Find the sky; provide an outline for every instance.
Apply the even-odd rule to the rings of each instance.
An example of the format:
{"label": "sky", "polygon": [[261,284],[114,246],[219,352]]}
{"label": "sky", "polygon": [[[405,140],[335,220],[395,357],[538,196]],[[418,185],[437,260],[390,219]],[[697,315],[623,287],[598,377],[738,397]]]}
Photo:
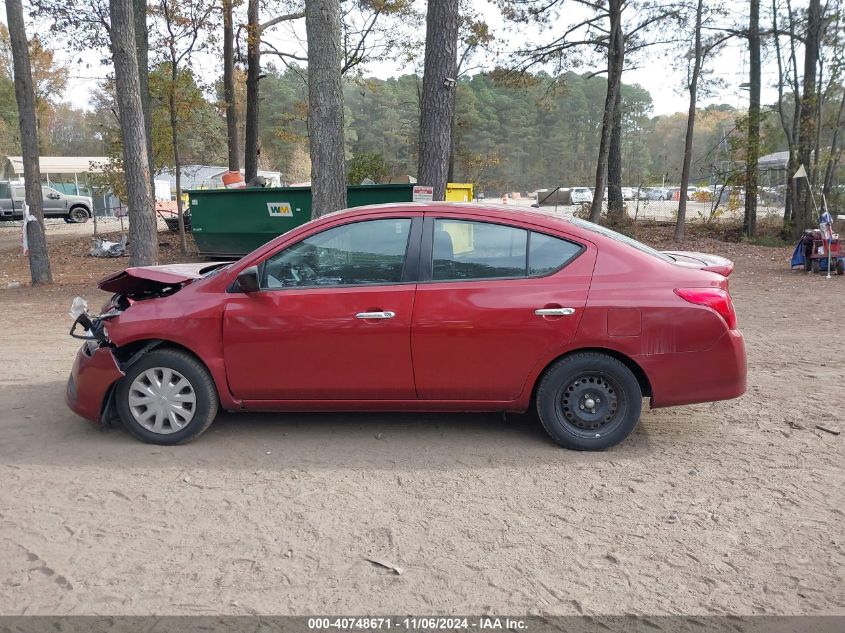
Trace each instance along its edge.
{"label": "sky", "polygon": [[[672,53],[658,49],[650,49],[647,55],[635,60],[623,75],[623,82],[630,84],[638,84],[650,92],[653,100],[653,116],[688,111],[688,94],[684,88],[685,70],[673,66]],[[699,100],[699,108],[711,104],[727,104],[740,109],[747,107],[747,93],[739,85],[747,81],[748,63],[744,42],[735,41],[710,62],[713,75],[719,78],[723,84]],[[58,52],[70,66],[70,76],[64,96],[65,100],[80,108],[88,107],[91,92],[111,69],[100,65],[100,53],[90,51],[82,53],[82,63],[78,63],[80,52]],[[556,29],[544,32],[536,27],[515,28],[505,24],[497,7],[486,0],[473,0],[475,10],[482,15],[499,39],[500,45],[504,51],[534,40],[541,41]],[[300,51],[304,40],[304,23],[293,27],[276,27],[272,43],[277,47]],[[385,78],[411,72],[421,65],[421,59],[405,65],[395,61],[372,63],[365,68],[365,74],[380,78]],[[777,77],[775,60],[763,56],[763,104],[776,101],[777,93],[773,85]],[[219,52],[214,55],[207,54],[194,57],[194,68],[218,68]],[[492,68],[496,60],[489,58],[475,61],[484,68]],[[746,8],[747,3],[736,2],[733,6]],[[583,67],[579,71],[588,72],[591,68]],[[572,20],[571,11],[566,16]],[[205,77],[208,82],[215,77]]]}

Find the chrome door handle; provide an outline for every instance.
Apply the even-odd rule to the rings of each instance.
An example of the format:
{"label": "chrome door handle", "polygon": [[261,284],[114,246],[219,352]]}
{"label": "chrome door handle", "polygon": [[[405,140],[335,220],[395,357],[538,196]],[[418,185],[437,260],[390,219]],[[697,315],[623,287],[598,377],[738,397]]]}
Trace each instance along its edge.
{"label": "chrome door handle", "polygon": [[574,314],[575,310],[574,308],[548,308],[544,309],[538,309],[534,311],[535,315],[540,316],[563,316],[570,315]]}
{"label": "chrome door handle", "polygon": [[391,311],[378,311],[376,312],[361,312],[356,314],[356,318],[361,319],[390,319],[395,317],[395,313]]}

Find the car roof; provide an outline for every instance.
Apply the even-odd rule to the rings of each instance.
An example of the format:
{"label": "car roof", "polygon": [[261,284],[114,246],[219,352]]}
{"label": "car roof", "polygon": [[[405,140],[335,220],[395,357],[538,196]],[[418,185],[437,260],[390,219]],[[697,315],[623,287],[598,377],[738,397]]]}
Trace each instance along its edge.
{"label": "car roof", "polygon": [[568,219],[543,212],[535,208],[513,205],[478,202],[395,202],[355,207],[346,209],[322,216],[322,218],[349,218],[366,215],[370,216],[379,213],[388,214],[398,211],[407,210],[427,213],[434,212],[449,212],[464,211],[468,213],[478,213],[504,220],[520,219],[528,222],[558,226],[562,223],[569,224]]}

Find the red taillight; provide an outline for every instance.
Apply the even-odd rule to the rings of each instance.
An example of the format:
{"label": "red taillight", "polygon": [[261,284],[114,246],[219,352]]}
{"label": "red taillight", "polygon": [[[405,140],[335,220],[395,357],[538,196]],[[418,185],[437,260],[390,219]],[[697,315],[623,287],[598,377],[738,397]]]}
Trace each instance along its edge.
{"label": "red taillight", "polygon": [[729,294],[725,289],[714,287],[706,287],[704,288],[676,288],[675,293],[685,300],[694,304],[706,306],[716,311],[725,321],[729,329],[736,329],[737,323],[736,314]]}

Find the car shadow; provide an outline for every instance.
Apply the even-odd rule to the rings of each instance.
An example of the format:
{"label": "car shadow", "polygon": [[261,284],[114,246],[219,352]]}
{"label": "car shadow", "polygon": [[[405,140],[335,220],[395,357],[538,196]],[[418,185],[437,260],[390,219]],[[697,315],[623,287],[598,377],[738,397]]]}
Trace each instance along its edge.
{"label": "car shadow", "polygon": [[0,461],[15,465],[86,466],[132,468],[169,467],[176,465],[185,468],[300,469],[368,468],[437,469],[456,467],[482,468],[551,463],[595,464],[639,458],[651,451],[649,436],[643,423],[622,445],[601,453],[587,453],[564,450],[551,442],[534,414],[513,415],[466,413],[221,413],[206,433],[190,444],[172,447],[142,444],[119,425],[105,430],[78,417],[64,405],[64,380],[45,383],[0,387]]}

